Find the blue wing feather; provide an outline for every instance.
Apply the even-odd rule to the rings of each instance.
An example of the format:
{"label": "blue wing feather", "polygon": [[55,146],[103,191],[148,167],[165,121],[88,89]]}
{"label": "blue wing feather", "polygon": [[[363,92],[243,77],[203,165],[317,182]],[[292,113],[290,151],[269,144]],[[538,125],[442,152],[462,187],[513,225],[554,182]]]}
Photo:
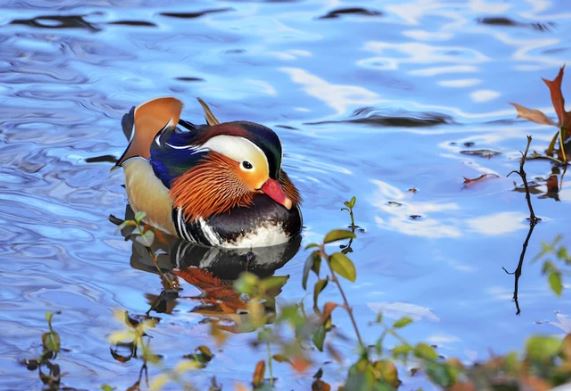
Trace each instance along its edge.
{"label": "blue wing feather", "polygon": [[209,151],[202,149],[192,143],[196,135],[196,130],[186,131],[172,128],[170,129],[165,129],[159,133],[152,144],[150,161],[155,174],[167,188],[170,188],[173,181],[178,177],[196,165]]}

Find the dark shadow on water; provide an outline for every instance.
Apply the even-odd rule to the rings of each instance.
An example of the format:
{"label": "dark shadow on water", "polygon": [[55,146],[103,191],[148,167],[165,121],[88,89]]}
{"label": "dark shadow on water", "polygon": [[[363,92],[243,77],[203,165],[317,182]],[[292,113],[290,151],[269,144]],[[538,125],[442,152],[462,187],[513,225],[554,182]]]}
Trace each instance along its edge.
{"label": "dark shadow on water", "polygon": [[319,17],[318,19],[334,19],[346,15],[370,16],[383,16],[382,12],[376,10],[359,7],[349,7],[347,8],[340,8],[330,11],[324,15]]}
{"label": "dark shadow on water", "polygon": [[219,9],[211,9],[193,12],[161,12],[160,15],[174,18],[191,19],[198,18],[209,14],[233,11],[233,8],[221,8]]}
{"label": "dark shadow on water", "polygon": [[36,28],[57,29],[61,29],[72,28],[90,30],[88,31],[95,32],[100,31],[100,28],[93,24],[86,21],[85,19],[85,15],[68,15],[64,16],[54,15],[46,15],[44,16],[39,16],[29,19],[15,19],[9,23],[13,25],[23,25]]}
{"label": "dark shadow on water", "polygon": [[552,30],[554,26],[554,23],[529,23],[519,22],[507,17],[501,16],[494,17],[483,17],[476,20],[480,24],[495,26],[512,27],[518,27],[529,28],[534,30],[543,32],[543,31],[547,32]]}
{"label": "dark shadow on water", "polygon": [[437,113],[413,113],[405,112],[399,115],[379,113],[378,109],[368,107],[358,109],[354,112],[352,118],[341,120],[335,120],[314,122],[306,123],[306,125],[333,124],[337,123],[360,124],[375,126],[408,127],[427,127],[454,123],[453,119],[449,116]]}
{"label": "dark shadow on water", "polygon": [[154,27],[158,26],[154,23],[146,21],[130,20],[119,20],[117,21],[110,22],[107,24],[114,25],[120,25],[136,27]]}

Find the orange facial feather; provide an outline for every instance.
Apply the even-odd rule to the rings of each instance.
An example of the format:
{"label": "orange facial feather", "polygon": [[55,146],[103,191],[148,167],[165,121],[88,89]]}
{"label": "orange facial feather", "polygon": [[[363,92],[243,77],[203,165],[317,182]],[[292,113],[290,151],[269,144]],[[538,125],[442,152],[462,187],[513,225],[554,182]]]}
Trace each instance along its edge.
{"label": "orange facial feather", "polygon": [[181,207],[186,218],[191,220],[195,220],[201,217],[206,218],[216,214],[222,214],[236,207],[246,207],[251,205],[255,193],[248,190],[238,177],[239,166],[237,162],[219,153],[212,152],[202,162],[176,179],[171,186],[170,194],[175,207]]}
{"label": "orange facial feather", "polygon": [[281,170],[280,171],[279,181],[286,196],[292,201],[292,205],[298,205],[302,200],[299,192],[295,186],[291,181],[285,171]]}

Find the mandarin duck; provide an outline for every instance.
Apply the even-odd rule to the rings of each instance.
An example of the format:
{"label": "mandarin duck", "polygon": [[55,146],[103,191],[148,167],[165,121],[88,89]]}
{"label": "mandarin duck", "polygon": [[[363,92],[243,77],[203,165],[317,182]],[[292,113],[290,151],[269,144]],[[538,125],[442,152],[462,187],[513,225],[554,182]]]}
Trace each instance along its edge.
{"label": "mandarin duck", "polygon": [[123,167],[129,203],[133,210],[145,212],[145,222],[165,232],[185,240],[203,245],[230,248],[246,248],[272,246],[286,242],[300,233],[302,225],[299,192],[281,167],[282,151],[280,140],[274,131],[257,123],[242,121],[220,123],[203,100],[198,99],[205,113],[206,125],[196,125],[180,118],[183,104],[173,96],[151,100],[133,108],[122,117],[123,130],[130,139],[128,146],[115,165]]}

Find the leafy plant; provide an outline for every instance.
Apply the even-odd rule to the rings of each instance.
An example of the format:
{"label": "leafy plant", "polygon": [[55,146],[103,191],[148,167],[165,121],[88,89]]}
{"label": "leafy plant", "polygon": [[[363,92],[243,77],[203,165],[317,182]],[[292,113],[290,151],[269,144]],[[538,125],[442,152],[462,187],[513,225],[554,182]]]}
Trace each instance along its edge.
{"label": "leafy plant", "polygon": [[[531,109],[516,103],[511,103],[516,109],[518,116],[533,122],[540,124],[554,126],[558,129],[551,141],[546,151],[547,157],[553,159],[554,152],[557,152],[559,160],[555,159],[556,162],[563,163],[567,163],[569,156],[566,151],[567,144],[571,129],[571,112],[566,112],[564,105],[564,97],[561,90],[561,86],[564,74],[564,65],[560,69],[555,79],[551,80],[543,79],[549,90],[552,104],[558,119],[557,124],[539,110],[535,109]],[[555,145],[558,145],[558,149],[555,151]]]}
{"label": "leafy plant", "polygon": [[42,344],[42,354],[37,358],[21,360],[21,363],[26,366],[27,369],[32,371],[37,370],[41,382],[50,390],[57,390],[60,386],[62,374],[59,364],[55,363],[54,361],[61,350],[61,342],[59,334],[54,329],[52,324],[54,313],[47,311],[45,314],[45,318],[48,324],[48,331],[43,333],[41,338]]}
{"label": "leafy plant", "polygon": [[542,243],[542,249],[538,255],[534,258],[534,262],[541,259],[543,260],[542,273],[547,276],[548,283],[551,289],[557,296],[561,295],[564,289],[563,280],[564,271],[561,270],[560,265],[568,267],[571,266],[571,256],[568,251],[567,247],[561,244],[562,236],[558,235],[551,243]]}

